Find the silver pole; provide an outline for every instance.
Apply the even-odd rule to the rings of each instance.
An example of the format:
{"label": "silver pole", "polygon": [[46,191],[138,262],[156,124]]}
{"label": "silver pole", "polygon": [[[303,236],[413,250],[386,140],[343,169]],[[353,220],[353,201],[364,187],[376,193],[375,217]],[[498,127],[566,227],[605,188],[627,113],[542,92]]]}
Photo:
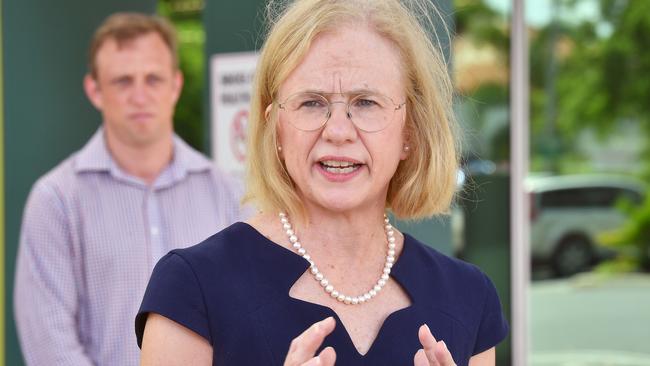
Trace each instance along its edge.
{"label": "silver pole", "polygon": [[529,148],[529,85],[528,62],[528,35],[525,21],[524,0],[512,0],[511,35],[511,56],[510,107],[511,117],[510,121],[511,171],[510,205],[511,211],[510,221],[511,249],[511,314],[512,364],[519,366],[528,365],[529,336],[528,331],[528,289],[530,278],[530,253],[529,244],[530,236],[529,209],[529,198],[524,189],[524,178],[528,174]]}

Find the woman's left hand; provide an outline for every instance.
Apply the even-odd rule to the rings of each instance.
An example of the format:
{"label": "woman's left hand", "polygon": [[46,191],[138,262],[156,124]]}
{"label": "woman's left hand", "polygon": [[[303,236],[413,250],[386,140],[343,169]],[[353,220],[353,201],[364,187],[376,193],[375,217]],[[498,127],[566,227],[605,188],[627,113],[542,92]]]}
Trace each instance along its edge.
{"label": "woman's left hand", "polygon": [[414,366],[456,366],[456,365],[444,341],[437,341],[426,324],[419,327],[418,336],[423,348],[419,350],[414,357]]}

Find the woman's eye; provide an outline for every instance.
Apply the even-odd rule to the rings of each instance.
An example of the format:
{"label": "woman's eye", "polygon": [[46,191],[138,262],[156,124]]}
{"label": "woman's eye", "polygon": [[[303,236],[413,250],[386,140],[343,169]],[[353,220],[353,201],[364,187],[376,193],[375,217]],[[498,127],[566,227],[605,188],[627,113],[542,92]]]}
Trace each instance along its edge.
{"label": "woman's eye", "polygon": [[360,98],[355,100],[354,105],[356,107],[370,107],[377,106],[379,105],[375,100],[367,98]]}
{"label": "woman's eye", "polygon": [[301,103],[300,107],[315,108],[320,108],[324,106],[324,102],[319,100],[306,100]]}

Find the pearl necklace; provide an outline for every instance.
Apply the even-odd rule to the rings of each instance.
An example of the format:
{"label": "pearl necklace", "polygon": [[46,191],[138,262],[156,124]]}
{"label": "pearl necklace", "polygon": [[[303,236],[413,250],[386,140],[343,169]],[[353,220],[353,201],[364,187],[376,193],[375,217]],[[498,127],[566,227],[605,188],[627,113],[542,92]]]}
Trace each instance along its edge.
{"label": "pearl necklace", "polygon": [[386,259],[382,274],[374,286],[368,291],[361,295],[353,297],[344,294],[336,290],[323,275],[313,261],[310,256],[302,246],[293,230],[287,216],[284,212],[280,212],[279,217],[288,238],[296,252],[310,263],[310,271],[314,278],[329,295],[340,302],[353,305],[362,304],[376,296],[388,281],[391,270],[395,260],[395,241],[393,228],[389,221],[388,217],[384,214],[384,228],[387,236],[388,248]]}

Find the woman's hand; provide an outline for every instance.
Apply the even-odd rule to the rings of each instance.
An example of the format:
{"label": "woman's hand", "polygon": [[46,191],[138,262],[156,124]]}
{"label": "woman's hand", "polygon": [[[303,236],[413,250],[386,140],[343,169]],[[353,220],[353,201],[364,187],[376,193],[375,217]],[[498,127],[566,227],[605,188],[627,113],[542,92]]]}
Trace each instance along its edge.
{"label": "woman's hand", "polygon": [[425,324],[420,327],[418,333],[419,339],[424,348],[417,351],[414,357],[414,366],[456,366],[456,365],[444,341],[436,341],[428,326]]}
{"label": "woman's hand", "polygon": [[332,347],[327,347],[321,351],[319,355],[314,356],[316,351],[322,343],[325,337],[331,333],[335,327],[335,321],[333,317],[329,317],[312,325],[300,335],[292,340],[289,350],[283,366],[313,366],[317,365],[322,366],[334,366],[337,355]]}

